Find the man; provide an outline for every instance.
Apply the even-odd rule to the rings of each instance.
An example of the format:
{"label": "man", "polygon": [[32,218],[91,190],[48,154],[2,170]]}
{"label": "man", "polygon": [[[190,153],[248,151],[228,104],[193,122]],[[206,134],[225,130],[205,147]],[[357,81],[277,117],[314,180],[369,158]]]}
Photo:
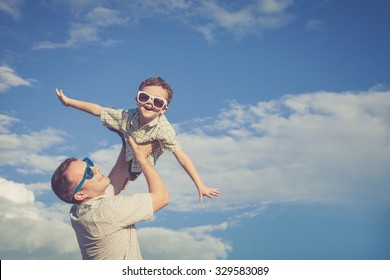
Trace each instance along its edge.
{"label": "man", "polygon": [[71,223],[75,231],[83,259],[142,259],[135,228],[135,223],[151,219],[154,213],[169,204],[169,196],[165,185],[158,173],[147,158],[153,149],[153,144],[136,144],[132,137],[128,137],[135,156],[139,163],[148,185],[149,193],[137,194],[130,196],[117,196],[128,182],[127,165],[125,159],[125,146],[123,146],[116,162],[108,177],[103,175],[98,168],[87,158],[82,161],[72,158],[65,160],[53,174],[51,183],[53,190],[59,198],[68,203],[73,203],[70,212]]}

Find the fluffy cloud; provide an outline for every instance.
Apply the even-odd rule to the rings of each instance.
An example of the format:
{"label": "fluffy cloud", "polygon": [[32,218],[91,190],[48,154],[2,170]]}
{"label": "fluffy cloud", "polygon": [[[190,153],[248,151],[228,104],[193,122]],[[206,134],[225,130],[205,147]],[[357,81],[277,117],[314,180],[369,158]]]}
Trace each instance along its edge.
{"label": "fluffy cloud", "polygon": [[33,202],[34,200],[34,196],[32,192],[28,190],[21,184],[16,183],[5,179],[0,177],[0,197],[3,197],[17,204],[22,203],[26,203]]}
{"label": "fluffy cloud", "polygon": [[261,12],[266,13],[280,13],[284,12],[287,8],[293,4],[294,0],[258,0],[258,5]]}
{"label": "fluffy cloud", "polygon": [[31,79],[25,80],[27,79],[22,78],[17,74],[15,70],[7,66],[3,65],[4,66],[0,66],[0,93],[1,93],[5,92],[12,87],[21,86],[32,86],[32,85],[34,81]]}
{"label": "fluffy cloud", "polygon": [[0,115],[0,166],[14,166],[18,172],[26,174],[50,172],[49,171],[53,170],[64,157],[60,156],[50,156],[44,155],[41,153],[59,143],[63,142],[65,134],[63,132],[53,129],[48,128],[41,131],[28,133],[29,134],[15,134],[10,131],[10,126],[14,123],[20,122],[18,119],[5,115]]}
{"label": "fluffy cloud", "polygon": [[221,239],[211,236],[210,233],[216,230],[226,230],[228,224],[226,223],[216,226],[212,225],[192,228],[188,228],[176,231],[163,228],[143,228],[138,231],[139,235],[139,240],[143,256],[146,259],[164,259],[168,260],[173,259],[183,259],[196,260],[202,259],[206,260],[219,259],[226,259],[229,251],[232,250],[231,244]]}
{"label": "fluffy cloud", "polygon": [[322,21],[318,20],[309,20],[306,24],[306,29],[312,31],[322,30],[324,26],[324,23]]}
{"label": "fluffy cloud", "polygon": [[62,43],[55,43],[47,41],[43,42],[39,42],[34,45],[34,49],[46,49],[69,48],[77,47],[81,45],[94,43],[95,44],[99,44],[105,46],[117,43],[111,39],[104,39],[101,34],[108,28],[113,26],[124,25],[127,21],[127,17],[122,14],[119,10],[110,9],[98,6],[84,14],[81,19],[78,19],[71,23],[71,26],[69,32],[69,37],[67,41]]}
{"label": "fluffy cloud", "polygon": [[21,18],[22,14],[21,9],[24,4],[24,0],[2,0],[0,3],[0,11],[4,12],[10,15],[14,20],[18,20]]}
{"label": "fluffy cloud", "polygon": [[226,3],[222,1],[211,1],[195,0],[191,1],[175,0],[159,0],[157,1],[96,1],[95,6],[89,1],[70,1],[62,3],[70,10],[72,20],[70,24],[69,37],[65,42],[56,43],[48,41],[38,42],[34,45],[34,49],[72,48],[87,44],[110,45],[118,42],[116,40],[104,38],[107,34],[108,29],[119,26],[127,26],[128,21],[136,25],[150,17],[173,21],[192,30],[199,32],[211,43],[215,41],[215,33],[226,32],[238,38],[248,35],[259,34],[266,30],[282,27],[290,22],[294,17],[286,12],[293,3],[293,0],[255,0],[242,3]]}
{"label": "fluffy cloud", "polygon": [[76,239],[70,224],[64,220],[64,214],[68,212],[62,206],[55,205],[48,207],[36,201],[33,193],[26,185],[7,180],[0,177],[0,223],[1,221],[0,233],[2,237],[0,241],[0,253],[1,259],[79,259],[80,255]]}
{"label": "fluffy cloud", "polygon": [[9,132],[9,127],[14,123],[20,122],[19,121],[19,119],[7,115],[1,114],[0,115],[0,132],[1,134],[5,134]]}
{"label": "fluffy cloud", "polygon": [[260,34],[264,31],[270,29],[279,28],[291,22],[293,16],[287,13],[287,9],[293,4],[293,0],[257,0],[253,1],[248,1],[244,3],[228,3],[221,1],[190,1],[185,5],[181,5],[175,10],[170,10],[170,16],[181,21],[194,30],[201,32],[210,43],[215,42],[215,33],[224,32],[234,35],[237,39],[247,35]]}

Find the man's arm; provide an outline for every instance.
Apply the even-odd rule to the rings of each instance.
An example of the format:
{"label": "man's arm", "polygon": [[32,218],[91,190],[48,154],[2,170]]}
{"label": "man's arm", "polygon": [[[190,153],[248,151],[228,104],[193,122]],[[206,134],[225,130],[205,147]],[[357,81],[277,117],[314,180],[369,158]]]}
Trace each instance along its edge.
{"label": "man's arm", "polygon": [[101,116],[102,106],[99,105],[94,103],[86,102],[74,99],[68,97],[60,90],[56,89],[56,94],[59,99],[64,106],[70,106],[76,109],[86,112],[95,116]]}
{"label": "man's arm", "polygon": [[128,177],[128,169],[125,157],[125,144],[123,143],[120,153],[118,157],[117,161],[108,176],[110,179],[110,181],[114,188],[114,192],[117,196],[124,188],[127,184],[129,180]]}
{"label": "man's arm", "polygon": [[[164,182],[154,167],[147,158],[153,150],[152,144],[137,144],[131,136],[128,136],[129,141],[134,152],[134,154],[143,172],[147,182],[149,190],[152,200],[153,212],[155,212],[169,204],[170,198]],[[158,145],[158,142],[153,144]]]}

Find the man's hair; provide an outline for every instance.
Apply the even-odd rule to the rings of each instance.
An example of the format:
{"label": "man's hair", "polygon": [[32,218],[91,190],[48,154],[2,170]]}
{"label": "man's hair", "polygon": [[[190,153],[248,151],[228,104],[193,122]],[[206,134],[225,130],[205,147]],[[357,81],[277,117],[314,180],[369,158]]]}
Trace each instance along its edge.
{"label": "man's hair", "polygon": [[149,86],[160,86],[166,90],[168,94],[168,100],[167,98],[168,105],[171,101],[173,96],[173,92],[169,84],[166,82],[160,77],[151,77],[147,79],[143,81],[142,81],[139,87],[139,90],[142,90],[144,87]]}
{"label": "man's hair", "polygon": [[65,174],[64,174],[72,162],[78,160],[75,158],[68,158],[62,163],[60,165],[55,171],[52,176],[51,181],[51,185],[52,189],[57,196],[63,201],[69,203],[77,203],[77,202],[74,198],[72,184]]}

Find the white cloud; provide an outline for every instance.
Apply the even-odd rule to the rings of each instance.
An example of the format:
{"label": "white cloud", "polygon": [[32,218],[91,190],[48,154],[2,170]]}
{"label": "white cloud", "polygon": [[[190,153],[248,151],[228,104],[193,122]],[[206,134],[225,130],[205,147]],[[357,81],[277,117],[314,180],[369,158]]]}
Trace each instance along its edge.
{"label": "white cloud", "polygon": [[294,0],[258,0],[258,6],[261,12],[264,13],[283,13],[287,8],[293,4]]}
{"label": "white cloud", "polygon": [[14,20],[18,20],[21,18],[22,14],[21,9],[24,4],[24,0],[2,0],[0,3],[0,11],[2,11],[10,15]]}
{"label": "white cloud", "polygon": [[118,41],[109,38],[107,39],[102,38],[101,34],[108,28],[114,26],[123,25],[127,22],[128,18],[118,10],[110,9],[98,6],[89,11],[85,14],[82,15],[81,19],[78,19],[71,23],[71,26],[69,32],[69,37],[66,42],[59,43],[49,42],[50,41],[39,42],[34,45],[34,49],[46,49],[69,48],[79,47],[80,45],[95,43],[103,46],[112,45]]}
{"label": "white cloud", "polygon": [[6,91],[12,87],[23,86],[27,86],[31,87],[32,86],[34,81],[31,79],[24,79],[19,76],[18,75],[15,71],[15,70],[7,66],[3,65],[4,66],[0,66],[0,93],[6,92]]}
{"label": "white cloud", "polygon": [[226,223],[216,226],[214,225],[182,229],[177,231],[164,228],[142,228],[138,230],[139,240],[142,253],[145,259],[164,259],[168,260],[173,259],[179,259],[183,260],[187,259],[192,260],[199,260],[226,259],[228,255],[228,252],[232,250],[232,246],[227,242],[221,239],[212,236],[210,233],[216,230],[226,230],[227,224]]}
{"label": "white cloud", "polygon": [[114,39],[104,38],[107,31],[116,26],[124,27],[129,22],[139,25],[144,20],[155,20],[173,22],[200,33],[211,43],[215,42],[215,34],[222,33],[232,34],[236,38],[241,38],[248,35],[259,34],[266,30],[282,27],[292,21],[294,17],[287,12],[288,8],[293,4],[293,0],[255,0],[237,3],[227,3],[223,1],[214,1],[194,0],[190,1],[180,0],[160,1],[99,1],[95,3],[88,1],[79,3],[75,1],[64,2],[61,4],[69,8],[72,19],[69,31],[69,38],[63,42],[58,43],[49,41],[38,42],[34,45],[34,49],[72,48],[87,44],[98,44],[104,47],[118,42]]}
{"label": "white cloud", "polygon": [[238,5],[237,3],[231,7],[220,1],[193,1],[190,16],[183,20],[193,29],[201,32],[210,43],[215,42],[215,33],[224,32],[230,33],[236,38],[241,38],[248,35],[256,35],[260,34],[266,30],[278,28],[282,27],[292,21],[293,17],[286,12],[287,8],[294,2],[289,0],[285,1],[262,1],[260,0],[256,1],[251,1]]}
{"label": "white cloud", "polygon": [[390,91],[390,86],[385,83],[379,83],[375,85],[369,89],[369,91],[373,91],[374,92],[379,91],[381,92],[386,91]]}
{"label": "white cloud", "polygon": [[12,123],[19,122],[20,120],[16,118],[7,115],[1,114],[0,115],[0,132],[1,134],[5,134],[9,132],[9,127]]}
{"label": "white cloud", "polygon": [[324,23],[322,21],[318,20],[309,20],[306,25],[306,29],[313,31],[320,30],[322,30],[324,25]]}
{"label": "white cloud", "polygon": [[87,22],[94,26],[103,27],[111,26],[116,25],[121,25],[127,22],[127,19],[121,15],[120,11],[108,9],[109,8],[99,7],[94,8],[94,9],[87,13],[86,18],[86,22]]}
{"label": "white cloud", "polygon": [[63,220],[69,210],[69,204],[66,210],[56,205],[49,207],[35,201],[34,194],[23,184],[10,181],[0,177],[0,234],[2,237],[0,240],[0,259],[80,259],[80,254],[74,232],[69,223]]}
{"label": "white cloud", "polygon": [[57,130],[48,128],[37,132],[33,132],[26,134],[16,134],[9,131],[9,127],[12,123],[19,122],[19,120],[5,115],[0,115],[0,166],[13,166],[17,171],[25,174],[40,173],[44,173],[53,170],[64,157],[62,156],[50,156],[42,154],[44,150],[51,148],[57,144],[62,143],[66,134]]}
{"label": "white cloud", "polygon": [[0,197],[4,197],[9,200],[15,203],[24,203],[33,202],[34,200],[34,196],[32,192],[28,190],[21,184],[16,183],[5,179],[0,177]]}

